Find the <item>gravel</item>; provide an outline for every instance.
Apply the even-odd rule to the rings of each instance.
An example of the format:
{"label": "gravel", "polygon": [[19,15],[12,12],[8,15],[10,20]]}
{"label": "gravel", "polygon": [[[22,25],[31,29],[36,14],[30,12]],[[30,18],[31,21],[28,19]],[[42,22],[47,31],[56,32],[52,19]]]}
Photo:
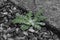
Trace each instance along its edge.
{"label": "gravel", "polygon": [[[31,28],[29,30],[23,31],[20,28],[19,24],[13,24],[13,23],[11,23],[12,20],[13,19],[15,18],[16,13],[24,14],[25,11],[23,9],[19,9],[16,5],[13,5],[13,3],[7,1],[7,2],[4,2],[2,6],[3,8],[0,9],[0,14],[1,15],[0,18],[2,19],[0,20],[0,40],[60,40],[59,37],[54,33],[51,30],[47,30],[47,28],[46,27],[42,27],[41,30],[35,30],[34,28]],[[3,6],[4,6],[4,7]]]}

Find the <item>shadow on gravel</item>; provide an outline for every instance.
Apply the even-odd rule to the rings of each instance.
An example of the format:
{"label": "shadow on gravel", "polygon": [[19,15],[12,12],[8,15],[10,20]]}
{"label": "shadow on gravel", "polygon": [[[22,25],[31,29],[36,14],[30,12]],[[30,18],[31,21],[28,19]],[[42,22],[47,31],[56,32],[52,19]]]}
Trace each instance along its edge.
{"label": "shadow on gravel", "polygon": [[60,30],[54,27],[53,25],[49,24],[50,23],[46,21],[45,23],[46,23],[45,27],[48,29],[46,30],[50,30],[54,33],[60,38]]}

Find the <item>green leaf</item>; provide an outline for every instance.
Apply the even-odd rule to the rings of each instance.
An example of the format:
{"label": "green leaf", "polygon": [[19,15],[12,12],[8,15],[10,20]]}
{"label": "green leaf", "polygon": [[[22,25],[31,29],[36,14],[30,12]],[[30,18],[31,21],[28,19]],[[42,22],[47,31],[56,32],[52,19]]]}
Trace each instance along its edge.
{"label": "green leaf", "polygon": [[34,14],[35,18],[34,16],[34,20],[39,21],[43,21],[47,18],[44,16],[43,17],[43,12],[44,12],[42,8],[41,10],[40,10]]}
{"label": "green leaf", "polygon": [[28,21],[26,17],[22,15],[18,16],[16,16],[16,18],[11,21],[14,23],[26,23]]}
{"label": "green leaf", "polygon": [[44,16],[40,16],[39,19],[41,21],[43,21],[47,18]]}
{"label": "green leaf", "polygon": [[25,25],[21,25],[20,29],[21,27],[21,30],[25,30],[24,31],[28,29],[30,26]]}
{"label": "green leaf", "polygon": [[15,19],[11,21],[14,23],[15,25],[15,23],[19,23],[21,21],[19,19]]}
{"label": "green leaf", "polygon": [[42,22],[36,22],[37,25],[40,25],[44,26],[46,24]]}
{"label": "green leaf", "polygon": [[16,13],[16,16],[20,16],[20,14],[18,13]]}
{"label": "green leaf", "polygon": [[32,16],[32,11],[29,11],[26,15],[29,20]]}
{"label": "green leaf", "polygon": [[41,29],[41,26],[40,25],[36,25],[33,27],[39,30]]}

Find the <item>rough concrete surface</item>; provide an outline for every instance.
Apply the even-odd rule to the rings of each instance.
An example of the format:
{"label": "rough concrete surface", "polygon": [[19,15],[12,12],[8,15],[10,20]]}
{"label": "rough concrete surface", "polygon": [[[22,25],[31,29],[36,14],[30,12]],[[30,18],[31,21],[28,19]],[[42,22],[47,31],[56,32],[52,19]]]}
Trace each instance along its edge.
{"label": "rough concrete surface", "polygon": [[32,10],[33,12],[39,10],[40,7],[43,7],[45,10],[44,16],[46,16],[48,18],[47,21],[51,22],[49,23],[55,26],[56,28],[60,28],[60,0],[9,0],[20,6],[27,9],[28,10]]}

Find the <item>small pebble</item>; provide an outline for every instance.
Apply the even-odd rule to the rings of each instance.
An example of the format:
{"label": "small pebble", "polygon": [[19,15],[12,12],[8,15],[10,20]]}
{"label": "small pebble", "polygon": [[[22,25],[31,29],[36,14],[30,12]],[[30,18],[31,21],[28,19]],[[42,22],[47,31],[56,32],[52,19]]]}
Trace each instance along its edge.
{"label": "small pebble", "polygon": [[28,36],[28,33],[24,31],[23,34]]}
{"label": "small pebble", "polygon": [[59,40],[59,38],[58,38],[54,40]]}
{"label": "small pebble", "polygon": [[12,13],[14,11],[10,10],[8,10]]}
{"label": "small pebble", "polygon": [[30,32],[34,32],[36,31],[32,28],[30,28],[29,30]]}
{"label": "small pebble", "polygon": [[10,35],[8,32],[7,37],[11,37],[11,33]]}
{"label": "small pebble", "polygon": [[48,40],[52,40],[54,39],[50,39]]}
{"label": "small pebble", "polygon": [[35,31],[35,33],[38,33],[38,31]]}
{"label": "small pebble", "polygon": [[11,30],[10,26],[7,30],[7,32],[11,31]]}
{"label": "small pebble", "polygon": [[2,31],[5,33],[7,33],[7,31],[5,30]]}
{"label": "small pebble", "polygon": [[14,7],[13,10],[16,10],[16,7]]}
{"label": "small pebble", "polygon": [[5,12],[2,14],[6,15],[9,13]]}
{"label": "small pebble", "polygon": [[8,39],[7,38],[6,34],[3,34],[4,39]]}
{"label": "small pebble", "polygon": [[24,37],[15,37],[19,40],[21,40],[25,39],[25,35]]}
{"label": "small pebble", "polygon": [[19,28],[16,28],[16,32],[18,32]]}
{"label": "small pebble", "polygon": [[31,40],[37,40],[37,37],[33,37],[33,39]]}
{"label": "small pebble", "polygon": [[0,27],[0,30],[3,30],[3,27]]}
{"label": "small pebble", "polygon": [[8,38],[8,40],[15,40],[12,38]]}

